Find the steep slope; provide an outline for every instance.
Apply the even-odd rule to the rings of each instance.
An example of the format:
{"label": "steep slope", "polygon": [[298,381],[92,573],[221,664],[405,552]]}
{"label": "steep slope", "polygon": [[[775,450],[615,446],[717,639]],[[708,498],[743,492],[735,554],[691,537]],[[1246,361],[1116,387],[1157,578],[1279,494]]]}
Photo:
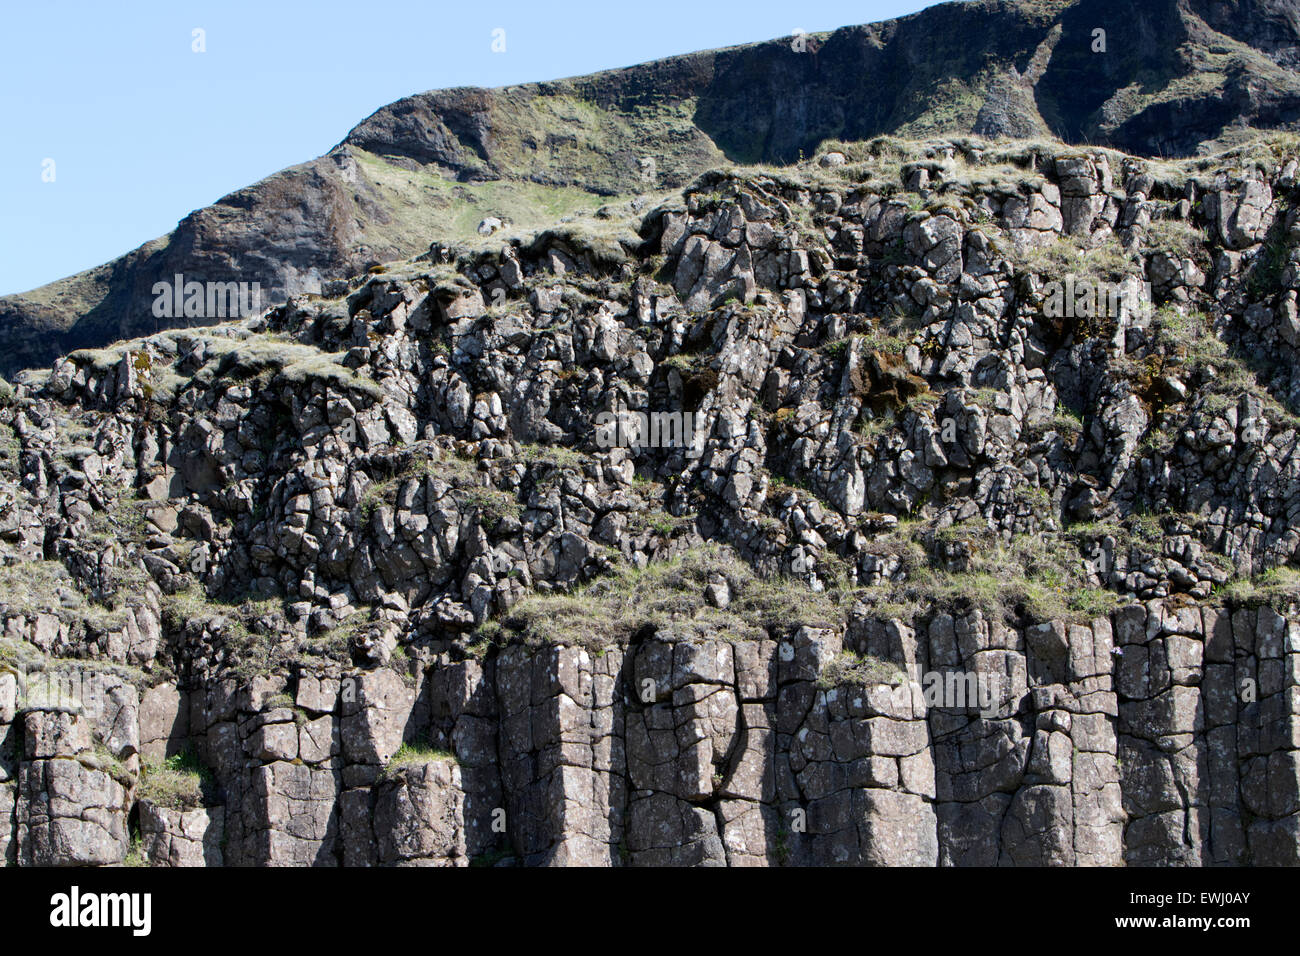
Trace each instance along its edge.
{"label": "steep slope", "polygon": [[[0,302],[0,375],[47,363],[65,352],[171,326],[212,324],[216,316],[158,320],[151,313],[154,283],[182,273],[189,280],[258,282],[267,303],[362,271],[371,263],[421,253],[431,241],[466,241],[486,217],[504,220],[507,235],[538,228],[557,213],[590,211],[608,199],[673,189],[722,161],[785,164],[814,154],[825,140],[861,141],[880,135],[1056,136],[1068,142],[1109,145],[1138,155],[1186,156],[1257,129],[1294,129],[1300,119],[1300,15],[1296,0],[1159,0],[1136,5],[1121,0],[991,1],[940,5],[899,20],[843,29],[796,44],[791,38],[676,58],[570,80],[492,90],[462,89],[416,95],[384,108],[357,126],[330,155],[270,177],[184,219],[176,231],[96,270]],[[1105,31],[1105,52],[1096,51],[1096,30]]]}
{"label": "steep slope", "polygon": [[1299,510],[1300,142],[1279,134],[1204,159],[1161,162],[1102,149],[961,140],[848,144],[786,170],[717,169],[645,215],[591,217],[488,248],[445,245],[240,322],[153,334],[21,375],[0,420],[0,853],[19,865],[147,863],[154,865],[775,864],[1294,864],[1300,861],[1298,521]]}

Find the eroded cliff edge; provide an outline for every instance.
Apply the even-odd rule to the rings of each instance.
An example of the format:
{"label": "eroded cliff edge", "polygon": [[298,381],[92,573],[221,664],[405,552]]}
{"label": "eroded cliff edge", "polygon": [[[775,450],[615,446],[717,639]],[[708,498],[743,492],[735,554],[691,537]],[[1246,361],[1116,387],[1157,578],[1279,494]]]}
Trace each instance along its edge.
{"label": "eroded cliff edge", "polygon": [[[962,141],[844,144],[790,170],[719,169],[647,214],[620,200],[591,217],[489,250],[442,245],[236,324],[168,332],[60,360],[48,373],[22,375],[5,403],[0,516],[0,820],[5,859],[16,863],[290,864],[535,863],[1199,864],[1296,862],[1298,847],[1296,533],[1297,145],[1280,135],[1197,161],[1157,162],[1104,150]],[[601,414],[691,414],[699,443],[611,448]],[[991,697],[926,699],[935,673]],[[1062,312],[1050,303],[1066,279],[1101,295]],[[80,706],[61,691],[58,676],[81,681]]]}

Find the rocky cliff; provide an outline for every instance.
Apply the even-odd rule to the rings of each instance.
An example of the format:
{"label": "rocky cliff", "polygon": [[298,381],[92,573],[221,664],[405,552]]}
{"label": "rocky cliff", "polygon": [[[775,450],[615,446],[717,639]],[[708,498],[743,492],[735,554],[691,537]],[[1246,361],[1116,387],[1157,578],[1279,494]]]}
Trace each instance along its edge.
{"label": "rocky cliff", "polygon": [[432,248],[236,322],[153,334],[18,375],[0,410],[0,851],[12,864],[293,865],[1271,864],[1300,862],[1300,580],[1293,569],[1300,540],[1299,217],[1296,137],[1276,133],[1201,159],[1154,160],[1105,149],[967,139],[838,143],[791,167],[712,170],[652,209],[626,200],[522,239]]}
{"label": "rocky cliff", "polygon": [[677,189],[723,162],[787,164],[815,153],[826,140],[863,141],[888,133],[910,138],[972,133],[986,137],[1036,137],[1110,146],[1141,156],[1187,156],[1222,148],[1258,129],[1296,129],[1300,119],[1300,9],[1295,0],[982,0],[943,4],[899,20],[703,53],[567,80],[490,90],[460,89],[413,96],[377,111],[325,156],[281,172],[187,216],[173,232],[96,269],[21,295],[0,297],[0,375],[47,364],[67,352],[178,326],[213,324],[218,316],[156,317],[152,287],[179,274],[194,282],[258,282],[267,304],[349,277],[374,264],[423,252],[431,240],[473,241],[480,220],[501,220],[508,235],[526,236],[564,216],[589,213],[607,199]]}

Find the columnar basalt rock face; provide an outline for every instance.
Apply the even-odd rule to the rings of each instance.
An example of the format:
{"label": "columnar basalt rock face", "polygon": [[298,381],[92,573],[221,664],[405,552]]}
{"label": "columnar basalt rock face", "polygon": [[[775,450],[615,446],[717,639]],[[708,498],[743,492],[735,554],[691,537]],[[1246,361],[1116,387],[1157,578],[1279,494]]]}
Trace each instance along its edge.
{"label": "columnar basalt rock face", "polygon": [[[937,616],[919,630],[897,620],[863,619],[843,632],[800,628],[781,641],[683,637],[664,630],[627,649],[594,656],[582,647],[512,648],[470,679],[496,692],[480,712],[425,724],[414,735],[451,741],[449,755],[408,765],[356,786],[378,764],[352,761],[337,736],[316,764],[303,762],[301,743],[268,744],[267,727],[289,726],[307,740],[310,722],[275,724],[275,709],[229,738],[242,749],[223,755],[221,723],[210,725],[207,752],[222,785],[226,806],[177,811],[140,801],[142,856],[150,865],[459,865],[509,849],[521,863],[555,865],[1011,865],[1282,864],[1295,862],[1299,765],[1292,732],[1298,626],[1267,608],[1235,614],[1151,601],[1078,626],[1052,622],[1016,630],[974,614]],[[125,859],[128,789],[90,753],[88,724],[71,714],[28,712],[17,779],[17,862],[21,865],[106,864]],[[920,672],[981,675],[996,695],[968,706],[929,706]],[[888,680],[826,682],[827,666],[847,643],[899,666]],[[421,689],[434,713],[455,714],[458,702],[433,699],[466,682],[465,664],[429,669]],[[404,683],[396,672],[383,669],[343,677],[377,690]],[[1259,699],[1239,705],[1237,679],[1259,680]],[[298,696],[316,696],[319,678],[303,673]]]}
{"label": "columnar basalt rock face", "polygon": [[21,729],[14,724],[17,713],[17,682],[14,674],[0,671],[0,860],[5,865],[12,865],[16,858],[17,845],[14,838],[16,794],[16,775],[18,762],[21,755]]}
{"label": "columnar basalt rock face", "polygon": [[[639,214],[636,233],[574,225],[486,251],[436,243],[427,253],[217,329],[174,331],[63,359],[0,396],[0,854],[8,863],[184,866],[609,865],[1234,865],[1296,862],[1300,797],[1297,739],[1296,440],[1293,312],[1300,281],[1295,144],[1275,138],[1181,165],[1038,144],[887,143],[788,170],[710,172],[673,202]],[[619,441],[625,412],[654,421],[656,441]]]}
{"label": "columnar basalt rock face", "polygon": [[189,810],[168,809],[156,806],[148,799],[140,801],[140,829],[142,858],[152,866],[169,867],[219,867],[223,865],[224,810],[220,807]]}
{"label": "columnar basalt rock face", "polygon": [[26,866],[62,866],[101,865],[119,861],[126,853],[127,833],[128,790],[114,769],[114,761],[94,752],[90,722],[74,714],[51,711],[29,711],[24,718],[24,754],[18,768],[14,813],[18,862]]}
{"label": "columnar basalt rock face", "polygon": [[378,844],[377,862],[382,865],[463,865],[467,863],[464,824],[463,792],[460,786],[459,768],[452,762],[428,762],[400,771],[395,778],[380,788],[375,798],[374,828]]}
{"label": "columnar basalt rock face", "polygon": [[496,695],[500,705],[499,744],[502,794],[512,843],[529,863],[595,865],[610,863],[623,836],[626,777],[622,743],[622,700],[615,700],[620,655],[616,650],[594,661],[582,648],[558,647],[533,656],[521,648],[500,658],[496,676]]}

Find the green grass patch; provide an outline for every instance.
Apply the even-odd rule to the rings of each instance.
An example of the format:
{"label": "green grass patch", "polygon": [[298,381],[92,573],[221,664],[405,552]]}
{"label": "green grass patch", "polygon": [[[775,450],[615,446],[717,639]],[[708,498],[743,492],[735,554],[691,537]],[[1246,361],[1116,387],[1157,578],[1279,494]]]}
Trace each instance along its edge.
{"label": "green grass patch", "polygon": [[436,749],[422,743],[403,743],[386,764],[381,775],[381,780],[391,780],[403,769],[420,766],[437,761],[457,761],[455,755],[447,751]]}
{"label": "green grass patch", "polygon": [[186,810],[215,805],[217,798],[217,790],[215,780],[210,770],[202,765],[192,750],[187,749],[181,753],[167,758],[159,764],[144,763],[137,792],[139,799],[147,799],[159,806],[169,809]]}
{"label": "green grass patch", "polygon": [[1235,580],[1223,587],[1220,593],[1229,603],[1248,606],[1258,606],[1265,605],[1276,608],[1285,608],[1300,602],[1300,570],[1289,567],[1275,567],[1255,577]]}
{"label": "green grass patch", "polygon": [[[1013,621],[1024,618],[1036,622],[1059,620],[1084,623],[1119,606],[1122,599],[1112,591],[1090,585],[1084,574],[1081,554],[1075,541],[1062,535],[1020,535],[1008,542],[975,521],[932,532],[924,524],[910,523],[873,542],[872,550],[897,553],[903,560],[905,580],[858,589],[854,594],[878,615],[909,620],[937,611],[958,612],[977,608],[988,617]],[[950,571],[932,565],[924,539],[928,533],[964,543],[970,556],[965,571]]]}
{"label": "green grass patch", "polygon": [[[841,623],[844,614],[828,592],[814,592],[801,581],[779,577],[761,578],[729,550],[708,542],[667,561],[655,562],[642,569],[620,564],[612,573],[567,594],[529,595],[513,606],[493,632],[498,639],[516,636],[532,644],[551,643],[583,646],[592,650],[625,643],[642,628],[671,629],[682,635],[711,635],[737,639],[763,637],[766,629],[780,632],[803,625],[829,627]],[[733,599],[726,609],[713,608],[703,596],[707,584],[725,578]]]}
{"label": "green grass patch", "polygon": [[907,675],[899,665],[885,661],[870,655],[862,655],[846,650],[826,665],[818,679],[818,686],[823,689],[828,689],[845,684],[868,685],[884,684],[895,686],[907,681]]}

